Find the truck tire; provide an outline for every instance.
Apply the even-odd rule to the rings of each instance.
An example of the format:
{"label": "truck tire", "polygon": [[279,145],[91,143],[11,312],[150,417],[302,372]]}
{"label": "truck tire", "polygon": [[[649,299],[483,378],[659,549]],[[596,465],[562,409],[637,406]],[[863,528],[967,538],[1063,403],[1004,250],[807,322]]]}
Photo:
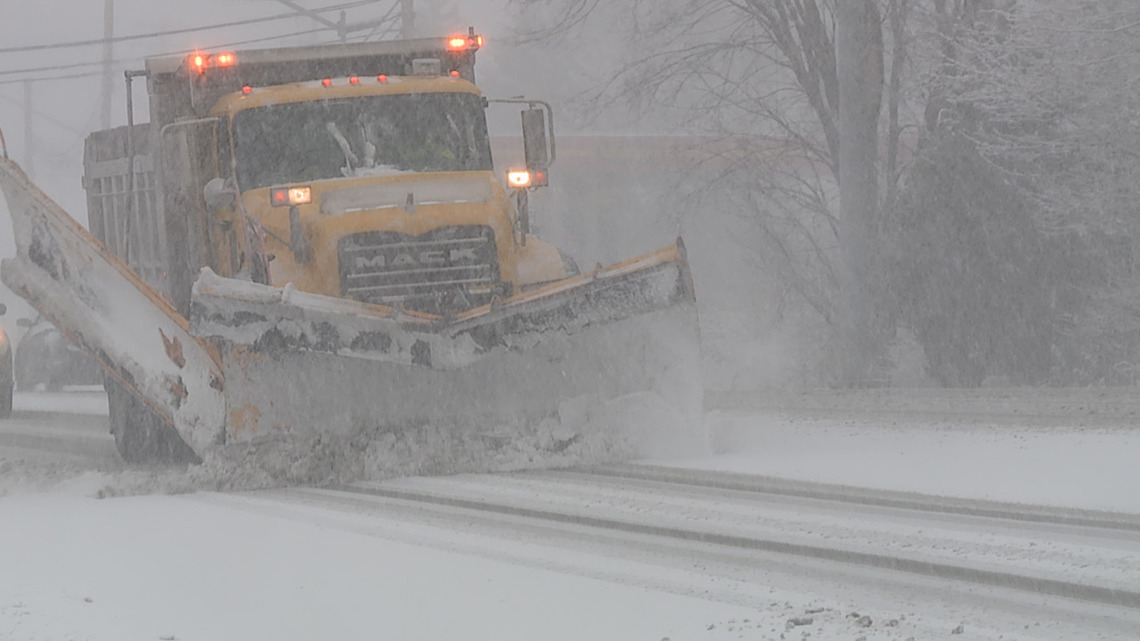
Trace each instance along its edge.
{"label": "truck tire", "polygon": [[108,397],[110,429],[121,457],[126,463],[137,464],[185,465],[198,463],[202,461],[181,438],[173,427],[169,425],[157,414],[114,379],[106,378],[104,384]]}
{"label": "truck tire", "polygon": [[6,419],[10,417],[13,406],[13,386],[9,386],[3,389],[0,389],[0,419]]}

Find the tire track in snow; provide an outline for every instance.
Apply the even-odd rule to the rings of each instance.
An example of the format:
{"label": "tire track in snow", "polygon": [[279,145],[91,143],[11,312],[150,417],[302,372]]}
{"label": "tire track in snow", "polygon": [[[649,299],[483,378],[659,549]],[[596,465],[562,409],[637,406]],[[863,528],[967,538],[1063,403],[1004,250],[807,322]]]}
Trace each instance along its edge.
{"label": "tire track in snow", "polygon": [[43,457],[54,454],[64,454],[102,464],[115,464],[119,461],[113,438],[108,431],[107,417],[31,411],[15,411],[11,418],[0,422],[0,458],[21,458],[29,456]]}
{"label": "tire track in snow", "polygon": [[1140,535],[1140,515],[1091,510],[1085,510],[925,495],[914,493],[880,490],[742,474],[635,464],[616,464],[561,471],[554,474],[602,476],[694,487],[737,491],[899,509],[903,510],[989,518],[1046,525],[1071,526],[1091,530],[1095,529],[1112,530]]}
{"label": "tire track in snow", "polygon": [[[416,504],[424,504],[551,523],[710,545],[752,552],[763,552],[866,567],[953,581],[983,585],[1035,594],[1072,599],[1105,605],[1140,610],[1140,592],[1132,590],[1033,576],[1026,573],[992,570],[918,558],[876,553],[791,541],[774,537],[743,535],[587,514],[580,511],[539,508],[516,503],[478,499],[434,490],[422,490],[383,483],[339,486],[333,490],[350,494],[366,495]],[[576,475],[588,481],[592,476],[582,472],[555,472],[528,475]]]}

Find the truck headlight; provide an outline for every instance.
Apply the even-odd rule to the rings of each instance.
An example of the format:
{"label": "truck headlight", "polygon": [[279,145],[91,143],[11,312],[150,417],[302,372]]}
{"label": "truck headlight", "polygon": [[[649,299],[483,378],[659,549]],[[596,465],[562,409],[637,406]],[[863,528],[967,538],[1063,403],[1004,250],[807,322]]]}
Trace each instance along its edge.
{"label": "truck headlight", "polygon": [[517,189],[525,189],[531,186],[532,176],[530,171],[526,169],[512,169],[507,171],[507,181],[510,187]]}

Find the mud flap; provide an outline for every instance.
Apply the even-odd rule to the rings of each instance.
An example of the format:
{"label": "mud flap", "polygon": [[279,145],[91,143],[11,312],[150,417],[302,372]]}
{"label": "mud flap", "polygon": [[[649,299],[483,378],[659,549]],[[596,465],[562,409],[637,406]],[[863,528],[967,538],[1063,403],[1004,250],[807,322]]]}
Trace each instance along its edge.
{"label": "mud flap", "polygon": [[16,164],[0,157],[0,183],[11,215],[18,256],[4,261],[0,270],[4,283],[28,301],[103,365],[105,371],[174,429],[200,457],[225,440],[225,402],[222,370],[211,345],[189,334],[187,321],[159,294],[33,184]]}

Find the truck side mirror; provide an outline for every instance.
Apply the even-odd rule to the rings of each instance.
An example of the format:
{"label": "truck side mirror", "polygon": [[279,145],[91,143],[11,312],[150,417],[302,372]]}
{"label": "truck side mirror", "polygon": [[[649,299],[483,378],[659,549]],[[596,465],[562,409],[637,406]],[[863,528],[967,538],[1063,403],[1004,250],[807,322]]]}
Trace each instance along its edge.
{"label": "truck side mirror", "polygon": [[548,150],[547,131],[543,109],[531,108],[521,112],[525,160],[527,168],[533,171],[544,171],[549,167],[550,159]]}
{"label": "truck side mirror", "polygon": [[214,210],[228,206],[234,206],[236,203],[236,195],[233,190],[228,188],[223,178],[217,177],[208,181],[203,188],[203,195],[207,206]]}

